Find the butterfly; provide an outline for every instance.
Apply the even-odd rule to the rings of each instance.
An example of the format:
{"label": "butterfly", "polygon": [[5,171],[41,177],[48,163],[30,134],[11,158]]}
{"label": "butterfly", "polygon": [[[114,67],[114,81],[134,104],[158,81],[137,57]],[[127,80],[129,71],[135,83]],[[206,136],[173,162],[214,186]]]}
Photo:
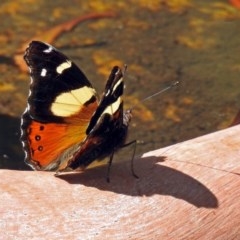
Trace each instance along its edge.
{"label": "butterfly", "polygon": [[124,88],[123,75],[123,71],[117,66],[113,67],[106,84],[105,89],[101,97],[98,96],[95,90],[90,82],[81,70],[67,57],[62,53],[50,45],[39,41],[32,41],[29,45],[25,52],[24,59],[29,68],[30,76],[31,80],[27,106],[21,118],[21,139],[25,155],[25,162],[35,170],[46,170],[60,172],[75,170],[79,170],[83,171],[89,164],[96,160],[101,160],[110,155],[110,162],[111,162],[115,151],[122,147],[126,142],[129,123],[132,117],[131,110],[124,111],[122,97]]}

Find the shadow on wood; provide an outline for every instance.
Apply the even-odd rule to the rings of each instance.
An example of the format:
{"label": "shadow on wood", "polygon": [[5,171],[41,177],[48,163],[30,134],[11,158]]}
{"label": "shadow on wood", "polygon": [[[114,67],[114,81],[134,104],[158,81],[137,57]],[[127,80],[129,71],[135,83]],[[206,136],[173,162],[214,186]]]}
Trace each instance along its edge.
{"label": "shadow on wood", "polygon": [[221,131],[147,153],[135,161],[135,169],[140,178],[136,179],[131,175],[130,162],[114,162],[111,172],[111,182],[107,183],[105,179],[106,173],[106,166],[90,169],[83,173],[70,173],[55,177],[53,172],[45,172],[1,170],[0,193],[0,239],[47,239],[80,239],[209,239],[240,239],[239,221],[240,217],[240,163],[239,159],[240,153],[240,125]]}
{"label": "shadow on wood", "polygon": [[106,174],[106,166],[102,166],[87,170],[82,173],[72,173],[62,174],[57,177],[64,180],[71,184],[82,184],[88,187],[93,187],[103,191],[111,191],[118,194],[123,194],[133,196],[151,196],[156,194],[161,195],[166,195],[181,199],[198,207],[215,208],[219,205],[216,197],[209,189],[196,179],[186,174],[175,169],[157,164],[158,163],[163,162],[166,157],[147,157],[138,159],[135,161],[136,165],[136,169],[139,169],[138,174],[140,179],[136,179],[130,174],[130,165],[128,171],[127,167],[128,165],[126,162],[114,163],[113,166],[111,178],[111,182],[107,183],[104,177]]}

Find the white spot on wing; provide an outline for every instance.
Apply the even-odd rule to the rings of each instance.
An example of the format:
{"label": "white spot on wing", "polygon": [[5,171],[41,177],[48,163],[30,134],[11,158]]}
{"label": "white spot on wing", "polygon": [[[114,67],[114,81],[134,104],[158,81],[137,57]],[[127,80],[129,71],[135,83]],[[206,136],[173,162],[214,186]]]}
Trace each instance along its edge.
{"label": "white spot on wing", "polygon": [[31,110],[29,109],[31,108],[29,103],[27,103],[27,107],[24,113]]}
{"label": "white spot on wing", "polygon": [[59,73],[60,74],[65,70],[71,67],[72,64],[71,61],[67,60],[68,61],[64,62],[58,66],[56,70],[58,74]]}
{"label": "white spot on wing", "polygon": [[46,53],[50,53],[53,49],[50,45],[49,48],[46,49],[42,52]]}
{"label": "white spot on wing", "polygon": [[113,89],[113,93],[117,88],[121,83],[122,83],[123,79],[124,78],[120,78],[114,86]]}
{"label": "white spot on wing", "polygon": [[44,68],[43,68],[40,75],[43,77],[45,77],[47,73],[47,70]]}
{"label": "white spot on wing", "polygon": [[110,94],[110,90],[108,88],[108,90],[105,94],[105,96],[108,96]]}
{"label": "white spot on wing", "polygon": [[31,75],[30,77],[30,84],[34,83],[33,82],[33,79]]}

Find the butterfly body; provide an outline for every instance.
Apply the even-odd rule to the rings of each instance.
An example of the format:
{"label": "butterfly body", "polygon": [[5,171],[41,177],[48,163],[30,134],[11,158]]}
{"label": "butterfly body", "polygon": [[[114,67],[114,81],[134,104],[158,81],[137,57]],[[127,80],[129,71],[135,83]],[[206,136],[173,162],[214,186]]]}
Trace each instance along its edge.
{"label": "butterfly body", "polygon": [[21,131],[22,129],[21,139],[26,156],[25,160],[34,170],[44,170],[65,171],[78,169],[82,170],[95,160],[100,160],[112,154],[124,144],[126,140],[129,122],[131,119],[131,111],[124,111],[122,97],[124,85],[123,80],[123,74],[120,68],[115,66],[112,70],[103,93],[100,100],[91,84],[83,73],[75,64],[59,51],[47,44],[37,41],[33,41],[27,49],[24,58],[30,70],[31,81],[27,107],[22,116]]}

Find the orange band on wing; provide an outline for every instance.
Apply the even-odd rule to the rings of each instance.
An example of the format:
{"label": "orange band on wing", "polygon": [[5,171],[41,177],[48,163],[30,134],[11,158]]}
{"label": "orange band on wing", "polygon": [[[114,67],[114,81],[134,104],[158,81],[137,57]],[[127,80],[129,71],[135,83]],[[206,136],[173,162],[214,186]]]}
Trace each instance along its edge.
{"label": "orange band on wing", "polygon": [[76,144],[80,144],[85,139],[86,135],[86,129],[89,123],[89,119],[90,119],[97,106],[97,101],[88,105],[87,107],[83,106],[79,112],[71,117],[65,118],[65,123],[42,123],[32,120],[27,129],[28,135],[27,143],[29,148],[29,155],[27,161],[32,167],[38,170],[49,170],[58,168],[59,163],[58,162],[59,157],[68,149]]}

